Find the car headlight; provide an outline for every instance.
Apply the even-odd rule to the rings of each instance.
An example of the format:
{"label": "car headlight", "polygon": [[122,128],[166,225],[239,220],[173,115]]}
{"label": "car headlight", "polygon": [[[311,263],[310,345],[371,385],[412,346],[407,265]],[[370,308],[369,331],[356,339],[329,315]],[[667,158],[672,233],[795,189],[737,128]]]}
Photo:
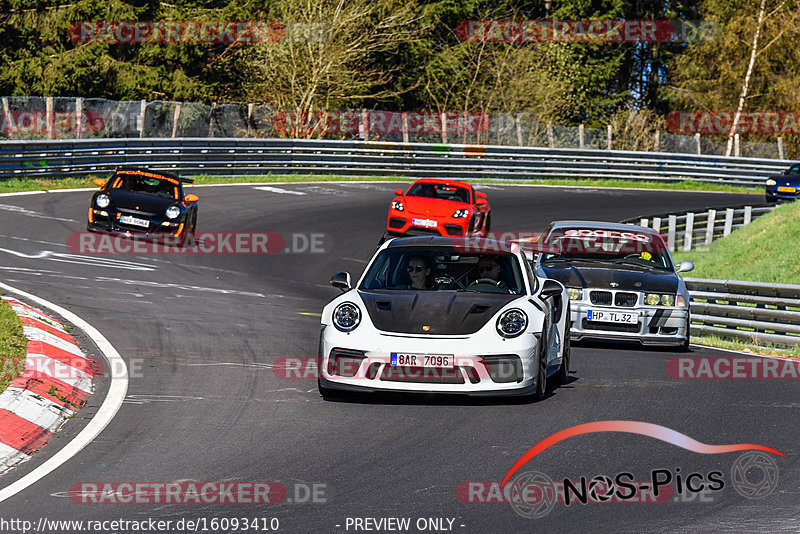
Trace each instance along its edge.
{"label": "car headlight", "polygon": [[772,179],[768,179],[766,182],[766,185],[769,186],[773,186],[777,184],[777,182],[776,181]]}
{"label": "car headlight", "polygon": [[500,335],[506,338],[512,338],[518,336],[523,333],[527,326],[528,322],[527,314],[520,309],[510,309],[503,313],[498,319],[496,325],[497,330]]}
{"label": "car headlight", "polygon": [[644,302],[646,305],[653,306],[661,305],[662,306],[668,306],[670,307],[675,306],[675,295],[671,294],[664,294],[647,293],[645,296]]}
{"label": "car headlight", "polygon": [[105,208],[109,206],[110,202],[110,197],[106,194],[101,194],[97,196],[95,201],[97,206],[100,208]]}
{"label": "car headlight", "polygon": [[179,207],[177,206],[169,206],[171,207],[167,208],[166,213],[167,218],[171,219],[175,219],[176,218],[180,215],[181,211]]}
{"label": "car headlight", "polygon": [[334,326],[339,330],[345,332],[349,332],[355,329],[360,324],[361,314],[360,309],[354,303],[348,302],[344,302],[334,309],[332,317]]}
{"label": "car headlight", "polygon": [[582,298],[582,289],[578,288],[567,288],[568,295],[570,300],[581,300]]}
{"label": "car headlight", "polygon": [[451,216],[454,218],[464,218],[468,216],[469,209],[463,208],[458,210]]}
{"label": "car headlight", "polygon": [[398,211],[404,211],[404,207],[402,202],[397,200],[393,200],[391,205],[392,209],[394,209]]}

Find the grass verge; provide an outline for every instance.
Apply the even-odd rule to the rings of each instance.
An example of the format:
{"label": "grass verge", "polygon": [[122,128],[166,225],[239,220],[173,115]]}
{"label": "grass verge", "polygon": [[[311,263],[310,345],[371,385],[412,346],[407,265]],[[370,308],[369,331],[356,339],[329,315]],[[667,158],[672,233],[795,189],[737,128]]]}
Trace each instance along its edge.
{"label": "grass verge", "polygon": [[795,358],[800,359],[800,346],[789,349],[782,349],[771,346],[759,346],[739,340],[733,340],[725,339],[715,336],[692,336],[690,341],[694,344],[698,344],[711,347],[733,350],[749,353],[773,356]]}
{"label": "grass verge", "polygon": [[0,299],[0,392],[5,390],[13,378],[20,376],[25,361],[27,346],[27,340],[24,335],[21,321],[6,301]]}
{"label": "grass verge", "polygon": [[800,284],[800,201],[778,206],[775,210],[758,218],[749,225],[735,230],[727,237],[716,240],[708,247],[702,247],[689,252],[679,251],[672,254],[676,262],[690,260],[695,263],[695,270],[687,276],[702,278],[730,279],[769,283]]}
{"label": "grass verge", "polygon": [[[730,185],[723,183],[712,183],[684,181],[680,182],[668,182],[598,179],[543,179],[541,180],[469,180],[469,182],[479,184],[522,184],[595,187],[680,190],[699,191],[749,193],[763,195],[763,191],[752,188]],[[370,181],[411,182],[411,178],[399,176],[376,176],[350,177],[334,175],[290,175],[288,176],[267,174],[255,176],[239,176],[235,177],[202,175],[194,177],[196,184],[256,183],[293,182],[346,181]],[[11,179],[0,182],[0,193],[52,190],[78,188],[93,188],[92,179],[98,177],[107,178],[107,175],[82,178],[71,177],[47,179]]]}

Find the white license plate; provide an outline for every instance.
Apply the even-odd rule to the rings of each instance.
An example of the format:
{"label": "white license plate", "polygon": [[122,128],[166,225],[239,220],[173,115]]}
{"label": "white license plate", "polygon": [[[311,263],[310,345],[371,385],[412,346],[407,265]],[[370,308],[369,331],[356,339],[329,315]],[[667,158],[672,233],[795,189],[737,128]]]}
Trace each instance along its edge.
{"label": "white license plate", "polygon": [[149,221],[144,219],[137,218],[133,216],[129,215],[124,215],[120,217],[120,223],[125,224],[133,225],[145,228],[149,228]]}
{"label": "white license plate", "polygon": [[412,219],[412,224],[416,226],[420,226],[430,228],[435,228],[438,226],[438,222],[434,220],[426,219]]}
{"label": "white license plate", "polygon": [[629,324],[638,324],[639,314],[635,312],[624,312],[604,310],[594,310],[590,309],[587,313],[587,319],[590,321]]}
{"label": "white license plate", "polygon": [[437,354],[420,354],[398,353],[391,353],[391,366],[416,367],[451,368],[455,367],[454,355]]}

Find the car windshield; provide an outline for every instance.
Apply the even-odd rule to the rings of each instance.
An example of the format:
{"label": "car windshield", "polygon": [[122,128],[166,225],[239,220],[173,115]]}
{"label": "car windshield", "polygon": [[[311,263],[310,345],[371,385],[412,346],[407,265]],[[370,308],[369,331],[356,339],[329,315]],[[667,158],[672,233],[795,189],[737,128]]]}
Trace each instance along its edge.
{"label": "car windshield", "polygon": [[800,164],[795,164],[791,166],[787,172],[787,174],[794,175],[800,174]]}
{"label": "car windshield", "polygon": [[516,256],[511,253],[503,252],[487,254],[465,253],[454,247],[393,247],[383,250],[370,265],[359,288],[363,290],[413,290],[464,291],[488,293],[522,294],[526,292],[523,276]]}
{"label": "car windshield", "polygon": [[538,261],[545,266],[562,262],[582,262],[627,265],[637,266],[646,269],[675,270],[666,246],[660,236],[649,232],[623,231],[583,228],[574,228],[564,229],[560,228],[548,235],[541,247],[542,251]]}
{"label": "car windshield", "polygon": [[126,191],[153,195],[165,198],[174,199],[180,198],[178,186],[176,180],[156,175],[134,174],[124,174],[118,173],[113,182],[112,188]]}
{"label": "car windshield", "polygon": [[466,203],[470,203],[470,195],[468,190],[462,187],[440,183],[421,182],[413,185],[405,196],[425,197]]}

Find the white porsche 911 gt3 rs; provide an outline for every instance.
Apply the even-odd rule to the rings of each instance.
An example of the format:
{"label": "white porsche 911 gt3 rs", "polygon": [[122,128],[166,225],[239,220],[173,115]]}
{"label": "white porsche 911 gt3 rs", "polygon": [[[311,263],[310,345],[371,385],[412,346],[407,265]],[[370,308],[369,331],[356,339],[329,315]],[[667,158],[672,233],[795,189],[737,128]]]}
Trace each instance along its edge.
{"label": "white porsche 911 gt3 rs", "polygon": [[370,392],[379,391],[449,393],[476,395],[531,395],[540,399],[546,394],[548,378],[552,374],[557,382],[567,382],[569,370],[569,297],[565,287],[557,281],[535,276],[518,245],[478,238],[420,237],[388,240],[378,250],[354,287],[348,273],[334,274],[331,284],[345,291],[323,308],[321,323],[319,390],[324,397],[336,390]]}

